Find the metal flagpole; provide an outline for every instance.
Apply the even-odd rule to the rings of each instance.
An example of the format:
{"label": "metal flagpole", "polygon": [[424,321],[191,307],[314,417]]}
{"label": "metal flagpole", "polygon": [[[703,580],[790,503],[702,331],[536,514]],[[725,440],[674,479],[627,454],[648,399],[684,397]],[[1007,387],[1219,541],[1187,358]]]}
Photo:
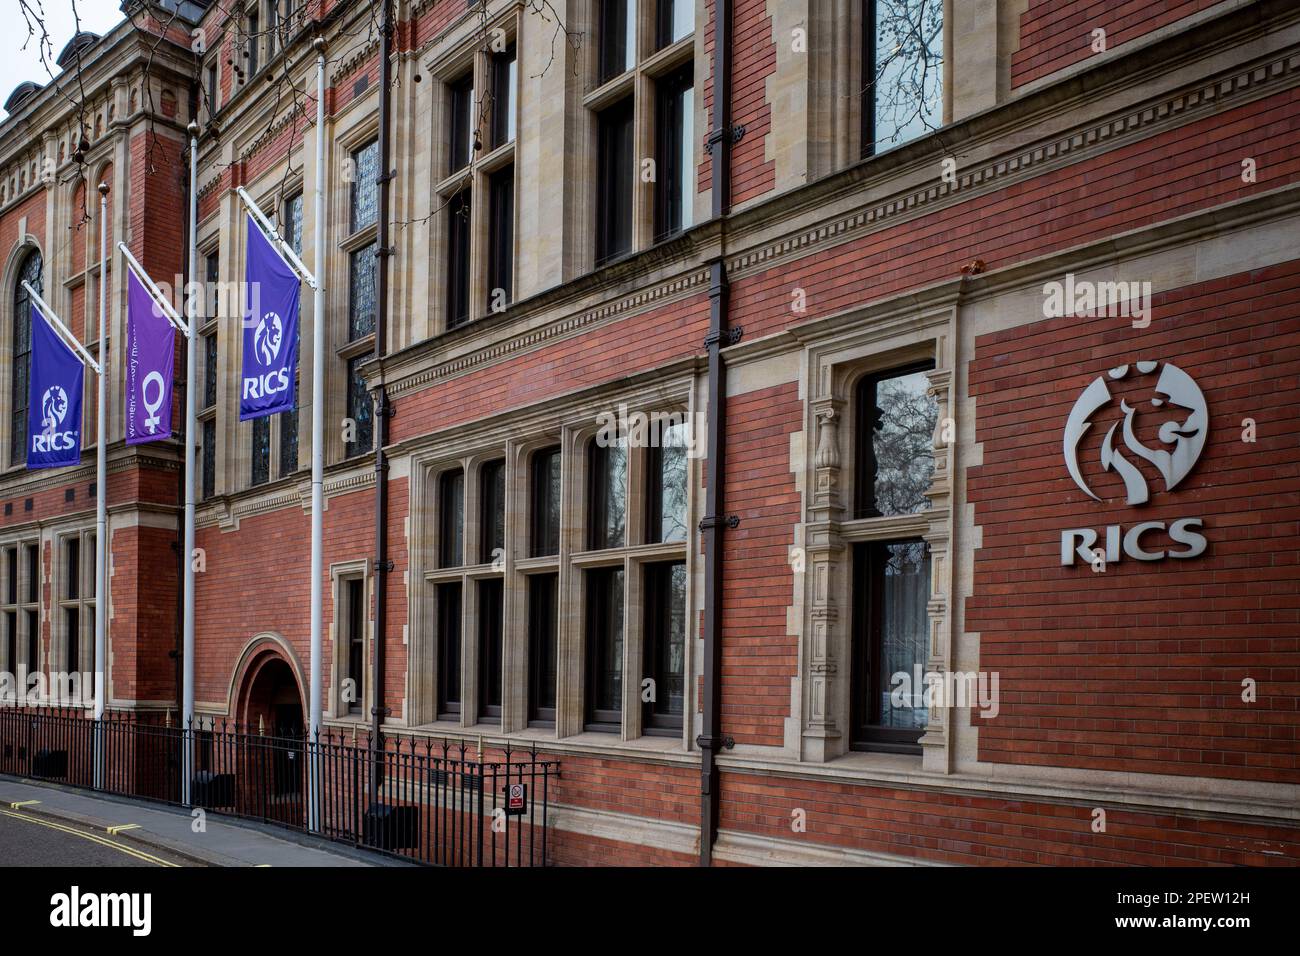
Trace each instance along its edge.
{"label": "metal flagpole", "polygon": [[107,379],[105,372],[108,366],[106,321],[108,248],[107,243],[107,200],[109,186],[102,182],[97,186],[100,196],[100,251],[101,255],[99,291],[99,355],[101,369],[98,379],[96,495],[97,499],[96,533],[95,614],[94,651],[95,663],[95,699],[94,703],[95,735],[94,789],[102,789],[104,782],[104,757],[103,722],[107,684],[105,670],[107,664],[106,643],[106,623],[109,615],[106,558],[108,541],[106,493],[106,451],[108,440],[106,425]]}
{"label": "metal flagpole", "polygon": [[[323,494],[325,371],[325,299],[323,290],[325,234],[325,73],[326,61],[324,40],[318,37],[312,43],[317,55],[317,90],[314,249],[316,280],[314,295],[312,406],[310,642],[310,691],[309,744],[318,745],[322,716],[322,618],[323,530]],[[319,757],[313,745],[313,758],[309,764],[309,828],[314,831],[319,828],[317,764]]]}
{"label": "metal flagpole", "polygon": [[194,558],[195,542],[195,483],[197,426],[196,419],[197,289],[197,176],[198,124],[192,121],[188,127],[190,138],[188,249],[189,293],[186,297],[186,420],[185,433],[183,627],[182,668],[182,721],[183,746],[182,804],[188,807],[191,803],[194,728],[195,582]]}

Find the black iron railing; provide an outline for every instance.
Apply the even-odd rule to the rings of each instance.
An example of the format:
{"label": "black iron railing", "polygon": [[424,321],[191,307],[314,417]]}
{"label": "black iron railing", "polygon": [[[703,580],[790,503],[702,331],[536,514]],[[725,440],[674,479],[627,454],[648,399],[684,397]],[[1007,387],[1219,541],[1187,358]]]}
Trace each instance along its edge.
{"label": "black iron railing", "polygon": [[97,722],[82,711],[0,707],[0,773],[57,781],[67,785],[271,823],[426,864],[454,866],[542,866],[548,864],[549,792],[558,775],[558,763],[505,745],[488,757],[467,743],[406,736],[326,733],[311,740],[301,736],[269,736],[228,722],[199,719],[190,727],[175,726],[167,719],[129,713],[110,713]]}

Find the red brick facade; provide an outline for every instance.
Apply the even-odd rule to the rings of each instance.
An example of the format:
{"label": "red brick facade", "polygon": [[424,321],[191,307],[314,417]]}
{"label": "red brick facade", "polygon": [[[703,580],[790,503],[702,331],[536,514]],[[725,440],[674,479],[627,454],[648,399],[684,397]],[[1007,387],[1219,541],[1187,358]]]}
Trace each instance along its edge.
{"label": "red brick facade", "polygon": [[[1300,864],[1300,709],[1300,260],[1294,257],[1300,137],[1300,24],[1280,15],[1271,47],[1222,40],[1223,79],[1186,50],[1189,16],[1252,18],[1254,13],[1208,0],[1109,4],[1029,0],[996,109],[794,189],[775,143],[790,127],[773,105],[782,67],[769,0],[735,0],[731,121],[746,128],[730,153],[734,214],[597,271],[566,250],[565,278],[468,327],[415,338],[406,303],[446,294],[423,265],[440,261],[444,222],[419,232],[429,181],[400,204],[393,259],[392,355],[366,368],[367,385],[391,387],[387,545],[384,705],[392,733],[458,741],[507,736],[560,762],[552,856],[560,864],[688,865],[698,861],[701,794],[698,733],[704,558],[698,526],[713,463],[700,459],[686,523],[691,588],[685,728],[679,738],[596,733],[575,720],[570,732],[413,719],[434,622],[422,596],[438,571],[431,534],[434,471],[563,441],[566,456],[588,439],[578,416],[637,395],[704,413],[710,262],[727,265],[727,323],[744,337],[727,351],[724,492],[739,526],[722,532],[721,729],[737,746],[723,754],[718,864],[809,860],[829,850],[849,863],[1287,865]],[[820,657],[819,642],[858,640],[851,570],[855,543],[851,512],[855,413],[845,381],[929,357],[956,424],[953,487],[930,490],[952,531],[920,514],[906,530],[951,557],[952,585],[935,584],[928,607],[944,666],[999,675],[999,713],[951,712],[918,754],[849,752],[850,655]],[[304,688],[310,651],[309,479],[304,467],[249,486],[246,424],[237,424],[231,384],[218,419],[243,457],[217,459],[223,483],[199,508],[195,696],[201,714],[241,721],[250,660],[281,657]],[[181,442],[129,450],[111,439],[111,694],[114,705],[153,712],[178,706]],[[1187,480],[1143,507],[1124,506],[1117,478],[1090,464],[1102,502],[1075,488],[1062,461],[1062,428],[1079,391],[1111,367],[1146,359],[1175,363],[1196,378],[1210,406],[1209,443]],[[116,223],[149,271],[168,280],[184,270],[187,93],[173,117],[132,112],[110,155]],[[249,92],[222,66],[220,107],[233,128],[200,147],[200,245],[219,233],[225,279],[243,276],[232,189],[276,190],[289,155],[304,178],[316,107],[259,140]],[[324,608],[326,709],[338,677],[335,575],[358,564],[370,583],[365,619],[373,621],[374,456],[346,459],[331,447],[326,476]],[[0,476],[0,544],[39,537],[43,564],[42,639],[52,646],[55,537],[66,524],[93,525],[93,452],[75,473]],[[1209,550],[1196,560],[1061,566],[1062,530],[1202,517]],[[1107,316],[1042,317],[1042,283],[1099,268],[1156,284],[1149,327]],[[83,251],[55,254],[64,211],[40,188],[0,199],[0,262],[13,264],[27,233],[47,257],[46,288],[86,269]],[[436,0],[397,26],[409,92],[435,83],[446,35],[466,24],[463,2]],[[350,58],[330,61],[330,123],[342,126],[377,102],[378,52],[350,37]],[[1105,29],[1110,50],[1144,39],[1178,60],[1179,81],[1127,78],[1088,46],[1093,27]],[[695,93],[710,117],[713,0],[700,0]],[[329,322],[344,328],[346,257],[330,269]],[[596,564],[575,532],[562,557],[564,584]],[[346,340],[330,341],[331,415],[345,387]],[[565,491],[585,516],[581,450],[566,460]],[[80,286],[66,300],[80,335],[90,306]],[[713,158],[701,152],[695,190],[710,189]],[[328,726],[346,734],[366,724],[330,711]],[[631,575],[657,554],[648,546],[625,560]],[[1098,462],[1102,430],[1093,429],[1082,457]],[[940,179],[941,160],[957,154],[957,182]],[[836,731],[819,741],[824,699]],[[238,53],[210,14],[224,56]],[[299,442],[310,443],[310,415],[301,415]],[[579,661],[559,686],[583,680]],[[330,243],[348,230],[330,218]]]}

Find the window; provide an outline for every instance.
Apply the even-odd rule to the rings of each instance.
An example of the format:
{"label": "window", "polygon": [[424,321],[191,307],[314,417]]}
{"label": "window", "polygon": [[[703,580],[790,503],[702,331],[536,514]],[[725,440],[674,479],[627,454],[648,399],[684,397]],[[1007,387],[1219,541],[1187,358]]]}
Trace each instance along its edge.
{"label": "window", "polygon": [[204,264],[205,292],[205,318],[210,321],[217,319],[220,315],[222,303],[220,285],[220,262],[219,249],[214,247],[211,251],[205,254]]}
{"label": "window", "polygon": [[[17,676],[40,670],[39,595],[39,543],[33,540],[11,544],[4,547],[0,555],[3,561],[3,588],[0,592],[0,612],[3,616],[3,636],[4,670]],[[27,686],[20,678],[17,689]]]}
{"label": "window", "polygon": [[266,13],[267,29],[267,43],[268,59],[273,55],[281,39],[281,25],[279,15],[279,0],[269,0]]}
{"label": "window", "polygon": [[684,38],[693,32],[695,11],[693,0],[658,0],[656,12],[656,49],[661,49]]}
{"label": "window", "polygon": [[927,605],[930,589],[930,561],[926,542],[917,540],[855,544],[853,558],[854,591],[852,636],[851,723],[853,748],[917,753],[928,717],[922,687],[914,687],[914,697],[901,704],[894,702],[892,676],[903,672],[912,682],[917,668],[925,669],[929,636]]}
{"label": "window", "polygon": [[515,142],[518,104],[518,68],[512,21],[506,21],[509,31],[502,45],[494,41],[475,50],[467,67],[457,66],[458,73],[444,82],[445,107],[438,122],[445,131],[446,174],[437,187],[437,209],[446,221],[437,234],[443,257],[438,269],[445,276],[442,329],[450,330],[487,315],[503,312],[514,298],[515,196]]}
{"label": "window", "polygon": [[439,479],[439,566],[443,568],[460,567],[463,562],[464,477],[464,471],[458,470],[444,472]]}
{"label": "window", "polygon": [[636,0],[601,0],[599,62],[599,79],[602,83],[633,69],[636,61]]}
{"label": "window", "polygon": [[648,450],[649,467],[647,473],[649,484],[647,500],[647,541],[653,543],[684,542],[687,536],[687,423],[681,422],[661,429],[659,443]]}
{"label": "window", "polygon": [[366,607],[365,580],[361,577],[353,577],[343,580],[344,614],[343,619],[345,628],[342,638],[346,644],[347,654],[345,679],[352,681],[350,692],[346,700],[348,712],[354,714],[362,713],[364,708],[365,668],[366,661],[365,646]]}
{"label": "window", "polygon": [[556,638],[558,575],[554,573],[531,575],[528,580],[528,648],[529,652],[528,711],[530,726],[554,726],[556,716],[557,648]]}
{"label": "window", "polygon": [[902,369],[868,376],[857,389],[857,467],[855,513],[858,518],[892,516],[920,513],[930,507],[925,493],[930,487],[934,466],[932,442],[937,420],[937,404],[927,393],[929,381],[925,371],[933,367],[931,362]]}
{"label": "window", "polygon": [[694,171],[693,160],[694,138],[693,68],[689,65],[660,80],[657,85],[656,120],[656,171],[655,240],[665,239],[689,227],[693,222]]}
{"label": "window", "polygon": [[437,630],[437,711],[439,719],[459,719],[461,699],[461,599],[462,583],[455,582],[437,585],[435,591]]}
{"label": "window", "polygon": [[602,445],[599,439],[592,439],[589,448],[590,474],[589,493],[589,523],[588,546],[591,551],[623,547],[625,542],[627,497],[627,473],[628,459],[626,438],[619,438],[612,444]]}
{"label": "window", "polygon": [[217,367],[218,345],[217,333],[214,331],[204,335],[204,386],[203,405],[205,409],[215,406],[217,397]]}
{"label": "window", "polygon": [[215,418],[208,418],[202,422],[201,466],[202,470],[202,495],[204,499],[211,498],[215,493],[215,462],[216,440],[216,425]]}
{"label": "window", "polygon": [[489,310],[493,312],[503,311],[512,299],[514,244],[514,194],[515,184],[514,169],[512,164],[492,174],[489,179],[489,227],[488,266]]}
{"label": "window", "polygon": [[504,598],[503,581],[500,577],[478,581],[479,607],[478,621],[479,627],[479,718],[500,718],[502,697],[503,629],[503,602]]}
{"label": "window", "polygon": [[209,117],[217,112],[219,94],[218,77],[218,64],[215,58],[206,68],[206,90],[207,102]]}
{"label": "window", "polygon": [[350,232],[356,233],[376,223],[378,215],[378,180],[379,152],[377,139],[351,152],[351,166],[352,180],[350,188]]}
{"label": "window", "polygon": [[633,152],[633,100],[629,98],[598,113],[597,156],[597,266],[632,251],[633,231],[632,211],[635,176],[635,162]]}
{"label": "window", "polygon": [[470,316],[471,219],[472,209],[472,189],[466,188],[456,193],[450,201],[448,209],[447,268],[447,305],[448,327],[454,328],[466,323]]}
{"label": "window", "polygon": [[863,32],[862,135],[862,155],[866,156],[910,140],[942,124],[942,80],[944,49],[942,0],[864,0],[862,15]]}
{"label": "window", "polygon": [[25,465],[26,457],[27,429],[31,356],[31,300],[22,283],[27,281],[40,295],[43,291],[42,274],[43,262],[40,252],[33,250],[28,252],[18,271],[14,292],[13,313],[11,412],[11,429],[10,466]]}
{"label": "window", "polygon": [[473,100],[474,96],[473,77],[472,72],[449,84],[450,116],[450,133],[449,172],[455,172],[469,165],[474,160],[474,146],[476,142]]}
{"label": "window", "polygon": [[270,455],[271,451],[270,434],[270,417],[265,416],[252,420],[251,471],[250,484],[254,486],[267,482],[270,476]]}
{"label": "window", "polygon": [[651,700],[644,701],[642,722],[644,733],[681,733],[685,694],[686,568],[684,561],[648,564],[645,569],[644,612],[643,677],[651,681]]}
{"label": "window", "polygon": [[376,290],[376,255],[377,243],[372,242],[349,254],[349,318],[348,335],[349,341],[354,341],[372,334],[375,328]]}
{"label": "window", "polygon": [[[92,531],[68,535],[59,539],[60,552],[58,598],[60,631],[57,635],[61,648],[51,668],[68,674],[88,672],[93,669],[93,645],[95,602],[95,535]],[[93,693],[93,688],[82,686],[82,694]]]}
{"label": "window", "polygon": [[517,87],[517,58],[515,45],[511,44],[504,52],[491,56],[493,97],[492,110],[492,147],[496,148],[514,141],[516,135],[515,94]]}
{"label": "window", "polygon": [[593,569],[586,572],[587,629],[586,725],[587,730],[617,733],[621,730],[623,654],[624,571],[622,567]]}
{"label": "window", "polygon": [[487,564],[493,563],[499,556],[504,554],[505,540],[505,463],[503,459],[484,463],[479,469],[480,487],[480,563]]}
{"label": "window", "polygon": [[558,446],[537,451],[532,457],[531,476],[531,553],[533,557],[558,554],[559,549],[561,470],[560,448]]}
{"label": "window", "polygon": [[348,392],[347,397],[347,415],[355,424],[355,440],[346,444],[346,456],[351,457],[373,450],[373,405],[360,368],[373,357],[374,352],[368,352],[347,361]]}
{"label": "window", "polygon": [[259,67],[258,50],[260,39],[260,18],[255,8],[247,14],[246,58],[247,62],[247,73],[249,77],[257,73]]}
{"label": "window", "polygon": [[[298,471],[298,443],[299,427],[297,394],[300,386],[299,363],[295,361],[294,404],[291,409],[280,413],[277,417],[279,424],[279,478],[288,476]],[[302,253],[303,223],[303,195],[300,191],[285,202],[283,219],[285,238],[295,253]],[[298,325],[299,334],[293,346],[296,353],[300,348],[301,321]]]}

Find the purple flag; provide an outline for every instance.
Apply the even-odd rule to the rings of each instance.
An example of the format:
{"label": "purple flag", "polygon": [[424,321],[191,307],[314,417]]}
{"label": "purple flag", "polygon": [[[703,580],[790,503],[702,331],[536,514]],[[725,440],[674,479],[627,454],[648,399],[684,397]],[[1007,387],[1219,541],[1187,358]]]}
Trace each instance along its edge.
{"label": "purple flag", "polygon": [[293,409],[298,331],[300,280],[249,215],[247,221],[246,288],[239,420],[245,421]]}
{"label": "purple flag", "polygon": [[60,337],[33,305],[31,309],[31,366],[30,370],[27,463],[28,469],[61,467],[80,464],[81,455],[81,410],[84,376],[84,367],[80,358]]}
{"label": "purple flag", "polygon": [[174,379],[175,329],[132,269],[126,269],[128,316],[125,371],[126,389],[126,442],[129,446],[171,437],[172,397]]}

